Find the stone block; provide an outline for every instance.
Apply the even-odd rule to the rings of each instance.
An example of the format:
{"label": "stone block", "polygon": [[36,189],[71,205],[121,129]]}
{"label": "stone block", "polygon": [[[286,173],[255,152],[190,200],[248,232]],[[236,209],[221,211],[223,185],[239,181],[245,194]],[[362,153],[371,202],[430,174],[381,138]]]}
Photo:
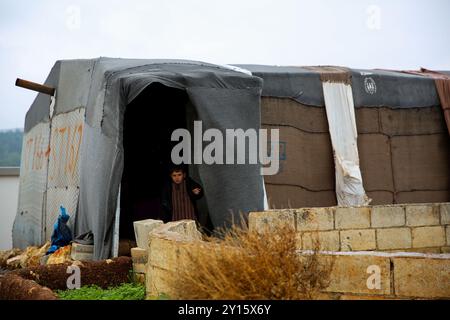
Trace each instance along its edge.
{"label": "stone block", "polygon": [[394,227],[401,226],[405,226],[405,211],[404,207],[400,206],[373,206],[371,214],[371,227],[374,228]]}
{"label": "stone block", "polygon": [[339,251],[340,247],[339,235],[339,231],[334,231],[309,232],[304,232],[302,238],[302,249],[307,250],[315,250],[316,240],[320,246],[318,249],[325,251]]}
{"label": "stone block", "polygon": [[439,211],[439,207],[435,205],[429,204],[424,205],[406,205],[406,226],[424,226],[439,225],[440,223]]}
{"label": "stone block", "polygon": [[441,224],[442,225],[450,225],[450,203],[441,203],[440,206]]}
{"label": "stone block", "polygon": [[446,241],[447,245],[449,245],[450,247],[450,226],[446,226]]}
{"label": "stone block", "polygon": [[146,270],[146,264],[140,263],[133,263],[133,271],[134,273],[145,274]]}
{"label": "stone block", "polygon": [[143,249],[147,249],[148,247],[148,241],[149,233],[159,226],[163,225],[163,221],[159,220],[149,219],[145,220],[136,221],[133,223],[134,227],[136,242],[138,247]]}
{"label": "stone block", "polygon": [[441,253],[447,254],[450,253],[450,246],[445,246],[447,247],[441,247]]}
{"label": "stone block", "polygon": [[430,247],[438,247],[445,246],[446,241],[445,238],[445,231],[443,226],[433,226],[429,227],[418,227],[412,229],[412,244],[413,248]]}
{"label": "stone block", "polygon": [[396,257],[392,259],[394,268],[394,283],[396,295],[408,297],[431,298],[450,298],[450,258],[443,259],[435,258]]}
{"label": "stone block", "polygon": [[276,231],[277,228],[295,228],[296,218],[295,210],[275,210],[260,212],[251,212],[249,215],[249,232],[269,232]]}
{"label": "stone block", "polygon": [[427,247],[423,248],[411,248],[403,249],[387,250],[384,251],[394,253],[405,252],[419,253],[428,254],[437,254],[441,253],[441,248],[439,247]]}
{"label": "stone block", "polygon": [[136,247],[131,249],[131,255],[133,263],[142,264],[146,264],[148,260],[148,250]]}
{"label": "stone block", "polygon": [[411,232],[410,228],[387,228],[383,229],[377,229],[377,246],[379,250],[399,249],[408,248],[412,248],[412,241]]}
{"label": "stone block", "polygon": [[181,264],[181,257],[182,251],[186,249],[188,242],[181,236],[175,233],[166,233],[163,237],[161,234],[154,233],[150,234],[148,260],[147,264],[153,266],[168,270],[176,270]]}
{"label": "stone block", "polygon": [[341,251],[356,251],[375,250],[376,248],[375,229],[360,229],[358,230],[350,230],[340,231]]}
{"label": "stone block", "polygon": [[86,245],[75,242],[72,242],[72,252],[83,253],[93,253],[94,251],[94,245]]}
{"label": "stone block", "polygon": [[334,212],[335,208],[331,207],[326,207],[324,208],[304,208],[297,211],[297,231],[305,231],[328,230],[334,230]]}
{"label": "stone block", "polygon": [[70,257],[72,260],[79,261],[92,261],[93,259],[93,253],[87,253],[73,252],[72,250]]}
{"label": "stone block", "polygon": [[177,275],[172,271],[167,270],[152,266],[148,266],[146,276],[146,292],[147,298],[151,298],[158,297],[161,293],[169,296],[173,295],[173,289],[170,284],[170,279]]}
{"label": "stone block", "polygon": [[324,290],[327,292],[348,293],[355,294],[378,295],[386,295],[391,294],[390,271],[390,262],[388,257],[377,256],[368,254],[355,255],[325,255],[319,259],[335,259],[332,271],[330,277],[330,285]]}
{"label": "stone block", "polygon": [[345,295],[341,295],[340,300],[399,300],[399,298],[394,297],[396,296],[388,295],[347,295],[343,294]]}
{"label": "stone block", "polygon": [[335,229],[341,230],[344,229],[355,229],[370,228],[370,207],[337,207],[335,215]]}
{"label": "stone block", "polygon": [[141,273],[134,273],[134,281],[141,284],[145,285],[146,283],[145,278],[145,274]]}
{"label": "stone block", "polygon": [[179,220],[177,221],[169,222],[165,224],[159,226],[152,231],[154,233],[164,234],[165,233],[175,233],[183,236],[184,239],[189,241],[198,240],[202,240],[202,234],[198,231],[196,223],[194,220]]}

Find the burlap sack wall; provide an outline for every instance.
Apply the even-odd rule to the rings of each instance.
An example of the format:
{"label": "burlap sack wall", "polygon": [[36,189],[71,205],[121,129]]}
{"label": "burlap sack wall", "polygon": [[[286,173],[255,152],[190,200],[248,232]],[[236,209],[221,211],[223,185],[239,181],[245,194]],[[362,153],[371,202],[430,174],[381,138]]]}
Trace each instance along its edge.
{"label": "burlap sack wall", "polygon": [[[356,108],[356,118],[359,136],[358,141],[360,163],[365,189],[373,204],[434,202],[450,202],[450,142],[441,108],[437,107],[397,109],[383,107]],[[331,206],[336,205],[333,156],[329,134],[325,108],[306,106],[290,99],[263,97],[262,102],[262,128],[280,128],[280,171],[277,175],[264,177],[270,206],[274,208],[321,206]]]}

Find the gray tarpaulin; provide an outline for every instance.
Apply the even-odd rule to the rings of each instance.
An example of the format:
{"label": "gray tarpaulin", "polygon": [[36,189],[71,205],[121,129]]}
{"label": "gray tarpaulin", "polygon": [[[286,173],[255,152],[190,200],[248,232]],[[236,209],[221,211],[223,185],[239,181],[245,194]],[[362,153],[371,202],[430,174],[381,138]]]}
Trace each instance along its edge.
{"label": "gray tarpaulin", "polygon": [[[433,80],[423,76],[406,74],[392,71],[351,69],[351,82],[355,107],[372,107],[387,106],[393,108],[427,107],[439,105],[439,98],[436,91]],[[293,99],[300,103],[311,106],[324,106],[322,87],[319,73],[308,69],[306,67],[286,66],[244,65],[237,64],[236,66],[249,70],[254,75],[264,79],[263,96],[272,97],[283,97]]]}
{"label": "gray tarpaulin", "polygon": [[[106,76],[92,79],[92,86],[100,89],[95,94],[91,91],[88,109],[96,109],[96,112],[88,112],[88,122],[85,127],[81,152],[80,171],[80,195],[78,212],[76,222],[77,234],[93,231],[95,242],[94,254],[96,258],[105,258],[109,256],[111,249],[113,226],[118,190],[122,175],[123,167],[122,125],[126,105],[130,102],[151,83],[158,82],[168,86],[185,90],[203,123],[203,129],[216,128],[224,132],[226,128],[260,129],[260,97],[262,82],[259,78],[211,65],[189,62],[146,62],[143,66],[140,60],[137,66],[130,65],[122,66],[121,61],[107,59],[104,66],[99,66],[103,61],[97,61],[96,68],[100,68]],[[259,171],[259,165],[199,165],[199,175],[203,185],[212,222],[216,227],[228,224],[242,212],[263,209],[263,181]],[[99,128],[94,117],[102,109]],[[148,119],[150,123],[158,119]],[[103,85],[99,87],[100,80]]]}
{"label": "gray tarpaulin", "polygon": [[[45,94],[39,93],[36,97],[34,101],[28,111],[26,115],[24,127],[24,132],[27,132],[33,128],[36,124],[49,121],[49,108],[51,100],[50,96]],[[53,67],[44,83],[46,85],[53,87],[57,87],[58,85],[60,73],[61,62],[57,61]]]}

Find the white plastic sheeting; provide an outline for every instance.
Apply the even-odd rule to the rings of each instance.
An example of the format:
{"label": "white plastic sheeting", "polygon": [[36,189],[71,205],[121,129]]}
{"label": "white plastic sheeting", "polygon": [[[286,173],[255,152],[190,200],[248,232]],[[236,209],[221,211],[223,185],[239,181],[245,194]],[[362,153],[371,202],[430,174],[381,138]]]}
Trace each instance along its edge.
{"label": "white plastic sheeting", "polygon": [[323,88],[325,104],[334,156],[335,160],[336,184],[336,191],[337,201],[339,206],[351,206],[368,205],[370,201],[365,192],[363,185],[361,173],[359,165],[359,159],[357,143],[357,132],[353,98],[351,86],[345,83],[323,82]]}

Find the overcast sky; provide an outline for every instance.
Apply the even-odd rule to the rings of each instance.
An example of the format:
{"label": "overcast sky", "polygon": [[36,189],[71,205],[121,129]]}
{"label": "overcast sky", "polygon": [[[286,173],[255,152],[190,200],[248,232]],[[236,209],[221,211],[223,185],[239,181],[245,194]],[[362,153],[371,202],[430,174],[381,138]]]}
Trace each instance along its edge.
{"label": "overcast sky", "polygon": [[245,63],[283,65],[338,65],[360,68],[416,69],[421,67],[450,70],[450,0],[365,0],[315,1],[285,0],[226,0],[221,1],[205,0],[90,1],[52,1],[0,0],[0,129],[23,128],[25,114],[36,95],[34,92],[14,87],[16,77],[43,83],[55,61],[59,59],[90,58],[101,56],[132,58],[177,58],[199,60],[216,63]]}

